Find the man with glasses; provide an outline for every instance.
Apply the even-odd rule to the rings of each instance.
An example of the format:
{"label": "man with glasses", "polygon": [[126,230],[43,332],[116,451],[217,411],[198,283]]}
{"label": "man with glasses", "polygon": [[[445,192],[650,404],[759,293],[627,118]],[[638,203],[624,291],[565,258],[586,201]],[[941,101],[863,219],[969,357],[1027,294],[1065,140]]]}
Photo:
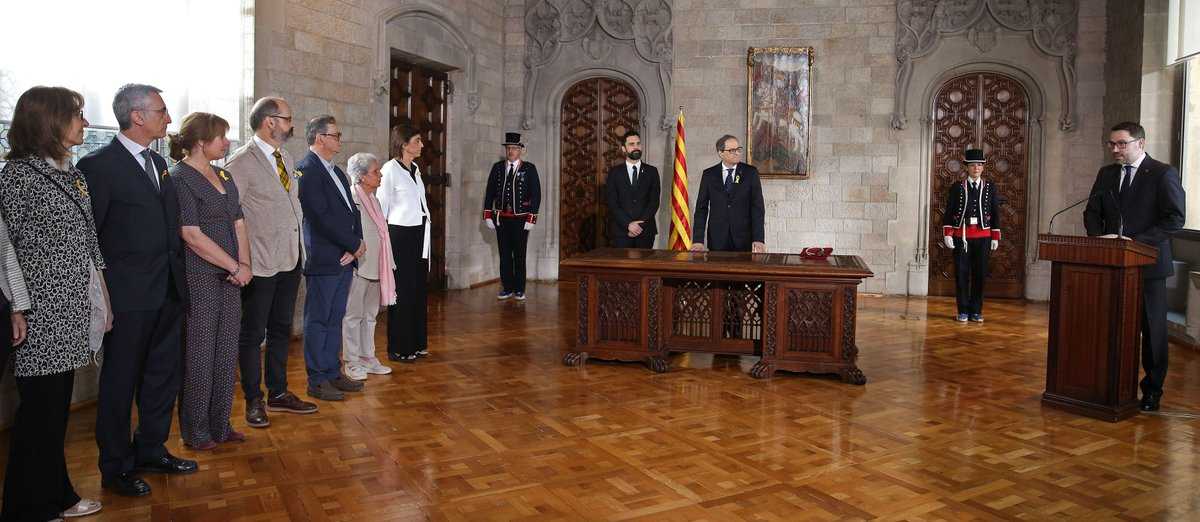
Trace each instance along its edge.
{"label": "man with glasses", "polygon": [[362,390],[365,370],[353,381],[341,373],[342,321],[345,315],[353,272],[366,249],[362,235],[361,216],[352,199],[349,181],[341,169],[331,163],[333,157],[341,149],[341,137],[334,116],[322,115],[309,121],[305,128],[310,151],[295,167],[302,173],[299,184],[299,197],[303,214],[303,238],[305,250],[304,270],[307,294],[304,309],[304,350],[308,379],[307,394],[312,398],[330,401],[344,400],[343,392],[357,392]]}
{"label": "man with glasses", "polygon": [[1171,234],[1182,228],[1185,221],[1185,195],[1178,170],[1145,154],[1145,129],[1135,122],[1123,122],[1113,126],[1105,143],[1115,162],[1099,169],[1091,191],[1092,196],[1083,214],[1088,236],[1107,236],[1133,240],[1158,248],[1157,263],[1142,268],[1143,300],[1141,323],[1142,345],[1142,363],[1145,375],[1140,384],[1142,395],[1140,406],[1141,411],[1158,411],[1168,364],[1167,311],[1165,279],[1173,274]]}
{"label": "man with glasses", "polygon": [[721,162],[703,171],[693,221],[694,230],[692,251],[752,251],[757,253],[766,252],[764,222],[765,210],[761,182],[756,168],[740,161],[743,150],[735,136],[725,134],[715,143]]}
{"label": "man with glasses", "polygon": [[[286,101],[280,98],[267,97],[258,100],[252,108],[249,123],[255,134],[247,143],[232,154],[226,166],[236,183],[250,242],[253,279],[242,290],[242,322],[239,340],[239,365],[246,406],[246,421],[251,427],[264,428],[270,424],[266,411],[310,414],[317,411],[317,405],[302,400],[288,390],[286,374],[289,344],[300,278],[303,253],[300,236],[302,213],[298,196],[297,177],[290,154],[281,147],[293,134],[292,113]],[[266,337],[265,376],[267,393],[265,406],[260,385],[264,375],[261,345]]]}
{"label": "man with glasses", "polygon": [[[164,446],[169,434],[175,401],[181,385],[182,320],[187,296],[183,265],[178,203],[172,180],[166,176],[167,162],[150,148],[154,141],[164,137],[171,118],[157,87],[130,83],[119,88],[112,104],[120,131],[110,144],[82,158],[77,164],[87,180],[98,239],[108,268],[103,272],[111,302],[112,328],[105,336],[97,412],[96,436],[103,487],[119,495],[135,497],[150,494],[151,486],[138,476],[139,472],[182,474],[197,471],[197,462],[172,456]],[[131,410],[136,395],[139,422],[131,437]]]}

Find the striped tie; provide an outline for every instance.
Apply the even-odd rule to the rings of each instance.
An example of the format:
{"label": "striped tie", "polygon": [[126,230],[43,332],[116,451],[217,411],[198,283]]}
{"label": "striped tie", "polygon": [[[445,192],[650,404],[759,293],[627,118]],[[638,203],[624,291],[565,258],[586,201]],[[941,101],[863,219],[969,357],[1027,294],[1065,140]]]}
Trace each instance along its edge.
{"label": "striped tie", "polygon": [[283,162],[281,153],[277,148],[273,154],[276,162],[277,172],[281,183],[285,191],[290,191],[290,180]]}

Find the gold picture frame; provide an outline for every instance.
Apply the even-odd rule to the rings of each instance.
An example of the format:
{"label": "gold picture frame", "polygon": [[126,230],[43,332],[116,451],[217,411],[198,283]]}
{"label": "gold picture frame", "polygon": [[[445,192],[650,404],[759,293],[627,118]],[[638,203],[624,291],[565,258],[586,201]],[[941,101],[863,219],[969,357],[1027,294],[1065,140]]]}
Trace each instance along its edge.
{"label": "gold picture frame", "polygon": [[811,174],[812,70],[815,50],[811,47],[749,47],[747,57],[747,106],[746,161],[758,169],[761,176],[792,179],[808,179]]}

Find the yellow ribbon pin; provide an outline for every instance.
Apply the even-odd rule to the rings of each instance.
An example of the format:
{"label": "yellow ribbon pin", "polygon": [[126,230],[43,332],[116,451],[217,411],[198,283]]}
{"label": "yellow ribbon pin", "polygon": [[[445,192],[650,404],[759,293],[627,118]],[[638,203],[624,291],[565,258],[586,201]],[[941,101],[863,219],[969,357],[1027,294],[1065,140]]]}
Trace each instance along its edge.
{"label": "yellow ribbon pin", "polygon": [[226,172],[226,171],[218,169],[217,173],[220,178],[224,181],[229,181],[229,178]]}
{"label": "yellow ribbon pin", "polygon": [[88,193],[86,185],[82,180],[76,179],[74,182],[75,186],[79,192],[83,197],[88,197]]}

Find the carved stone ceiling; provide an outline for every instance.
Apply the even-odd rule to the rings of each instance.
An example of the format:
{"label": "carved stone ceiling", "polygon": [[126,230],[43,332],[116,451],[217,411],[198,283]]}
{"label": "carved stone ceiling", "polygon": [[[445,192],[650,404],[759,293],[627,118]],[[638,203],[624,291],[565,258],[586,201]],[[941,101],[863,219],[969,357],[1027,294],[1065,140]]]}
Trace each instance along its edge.
{"label": "carved stone ceiling", "polygon": [[1078,0],[900,0],[897,4],[896,58],[898,63],[895,102],[892,123],[893,128],[902,129],[908,124],[904,106],[914,61],[931,53],[944,35],[967,31],[968,40],[984,54],[994,47],[999,31],[1031,32],[1036,48],[1045,55],[1059,60],[1063,113],[1059,120],[1059,128],[1067,132],[1074,129],[1077,117],[1075,108],[1077,84],[1076,73]]}

